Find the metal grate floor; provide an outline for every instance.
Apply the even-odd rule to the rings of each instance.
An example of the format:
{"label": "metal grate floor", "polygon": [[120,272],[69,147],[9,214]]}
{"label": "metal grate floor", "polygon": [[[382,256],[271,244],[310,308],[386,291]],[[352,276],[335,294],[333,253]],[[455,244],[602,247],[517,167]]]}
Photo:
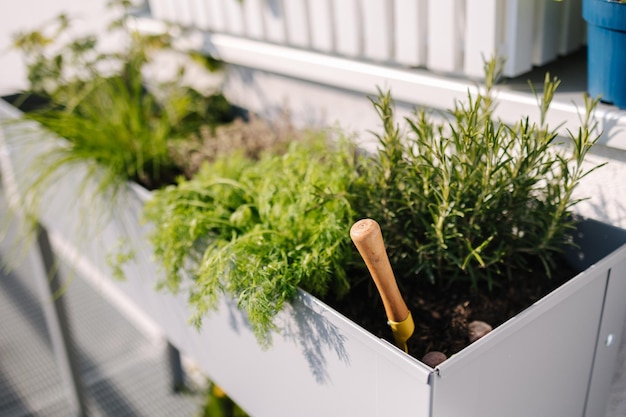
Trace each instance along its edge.
{"label": "metal grate floor", "polygon": [[[168,367],[166,345],[147,338],[129,322],[95,290],[80,279],[73,279],[64,296],[85,389],[89,416],[196,416],[200,410],[200,398],[190,394],[175,394],[171,388],[171,375]],[[0,274],[0,417],[25,417],[30,416],[67,417],[70,413],[50,342],[43,313],[39,305],[37,292],[29,273],[29,265],[23,265],[13,272]],[[0,256],[8,256],[5,249]]]}

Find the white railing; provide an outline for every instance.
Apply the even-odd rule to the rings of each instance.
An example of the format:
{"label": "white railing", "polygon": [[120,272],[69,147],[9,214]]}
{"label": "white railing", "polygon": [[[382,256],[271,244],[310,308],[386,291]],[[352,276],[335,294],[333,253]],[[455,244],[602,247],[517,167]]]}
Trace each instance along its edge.
{"label": "white railing", "polygon": [[581,16],[581,0],[234,0],[149,0],[152,18],[212,32],[228,34],[293,47],[394,66],[421,67],[434,71],[481,78],[483,71],[483,57],[504,56],[508,59],[503,73],[507,76],[517,76],[530,70],[533,65],[541,65],[578,49],[584,42],[585,26]]}

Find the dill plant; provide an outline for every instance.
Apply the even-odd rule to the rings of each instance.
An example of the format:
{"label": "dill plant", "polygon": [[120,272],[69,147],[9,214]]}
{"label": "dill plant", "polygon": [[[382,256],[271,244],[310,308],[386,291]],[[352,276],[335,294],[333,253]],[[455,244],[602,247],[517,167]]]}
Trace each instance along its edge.
{"label": "dill plant", "polygon": [[573,197],[573,191],[581,179],[596,168],[584,169],[583,164],[586,154],[597,139],[593,134],[592,113],[598,101],[585,96],[585,111],[578,131],[569,132],[569,144],[557,137],[557,130],[546,123],[546,116],[559,81],[546,74],[542,95],[536,94],[540,111],[540,122],[532,122],[525,115],[514,125],[503,124],[492,115],[496,104],[492,87],[499,74],[499,63],[495,60],[486,64],[486,89],[482,92],[468,95],[464,102],[458,101],[442,122],[434,120],[426,110],[417,110],[406,119],[407,129],[402,131],[394,119],[392,94],[380,92],[373,104],[383,124],[383,132],[377,135],[380,153],[368,162],[367,173],[369,184],[363,215],[378,220],[384,232],[388,251],[395,270],[402,280],[426,280],[444,287],[460,281],[489,288],[498,285],[517,270],[529,270],[536,267],[536,259],[548,275],[557,255],[569,240],[575,221],[570,212],[571,207],[579,201]]}
{"label": "dill plant", "polygon": [[145,218],[156,225],[151,238],[156,256],[164,267],[166,279],[164,285],[175,291],[181,287],[184,277],[191,277],[190,302],[194,309],[194,319],[199,325],[203,315],[215,307],[222,293],[232,297],[246,314],[258,339],[264,346],[270,342],[274,316],[281,310],[285,303],[295,297],[299,287],[320,297],[330,293],[340,296],[348,291],[349,284],[345,269],[354,255],[347,232],[355,218],[350,196],[357,181],[357,165],[354,151],[349,144],[329,145],[326,138],[315,138],[292,143],[283,155],[265,155],[258,162],[233,155],[219,158],[205,167],[192,179],[155,192],[154,197],[145,207]]}

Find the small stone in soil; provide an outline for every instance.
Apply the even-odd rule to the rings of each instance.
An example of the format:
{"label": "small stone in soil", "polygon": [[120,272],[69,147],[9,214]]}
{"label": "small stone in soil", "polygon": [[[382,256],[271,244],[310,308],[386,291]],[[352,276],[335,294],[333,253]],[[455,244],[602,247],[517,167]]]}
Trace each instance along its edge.
{"label": "small stone in soil", "polygon": [[492,331],[492,326],[485,322],[476,320],[478,321],[473,321],[469,323],[467,328],[468,334],[469,342],[472,343],[481,338],[487,334]]}
{"label": "small stone in soil", "polygon": [[431,367],[432,368],[434,368],[443,362],[447,359],[447,357],[444,353],[437,351],[433,351],[426,353],[422,359],[422,362]]}

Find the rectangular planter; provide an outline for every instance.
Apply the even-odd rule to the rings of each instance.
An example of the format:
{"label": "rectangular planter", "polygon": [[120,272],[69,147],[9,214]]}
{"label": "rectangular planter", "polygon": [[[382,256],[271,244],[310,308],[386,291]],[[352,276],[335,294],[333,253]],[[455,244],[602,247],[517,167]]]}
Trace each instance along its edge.
{"label": "rectangular planter", "polygon": [[[205,319],[200,331],[188,324],[189,312],[184,292],[176,296],[154,290],[159,271],[152,259],[152,252],[146,238],[150,226],[139,223],[141,207],[150,194],[132,184],[117,195],[110,215],[97,227],[99,238],[80,236],[74,223],[98,201],[84,198],[76,185],[82,168],[74,167],[71,175],[63,176],[45,196],[46,205],[39,218],[49,231],[55,251],[84,275],[110,277],[105,254],[121,240],[127,240],[135,253],[135,260],[124,267],[126,280],[106,282],[117,289],[118,295],[139,308],[157,324],[173,345],[195,361],[201,370],[223,388],[238,403],[253,416],[409,416],[413,417],[492,416],[602,416],[609,390],[626,313],[626,246],[626,232],[591,220],[581,223],[576,235],[581,249],[570,253],[573,264],[583,272],[555,291],[434,369],[407,355],[391,344],[372,335],[306,292],[301,291],[296,298],[278,317],[279,331],[274,335],[272,347],[266,350],[259,347],[245,317],[230,299],[223,299],[218,310]],[[14,122],[0,124],[0,166],[9,198],[18,194],[37,150],[61,143],[34,123]],[[20,113],[0,99],[0,120],[19,120]],[[33,138],[38,138],[37,146],[33,146]]]}

